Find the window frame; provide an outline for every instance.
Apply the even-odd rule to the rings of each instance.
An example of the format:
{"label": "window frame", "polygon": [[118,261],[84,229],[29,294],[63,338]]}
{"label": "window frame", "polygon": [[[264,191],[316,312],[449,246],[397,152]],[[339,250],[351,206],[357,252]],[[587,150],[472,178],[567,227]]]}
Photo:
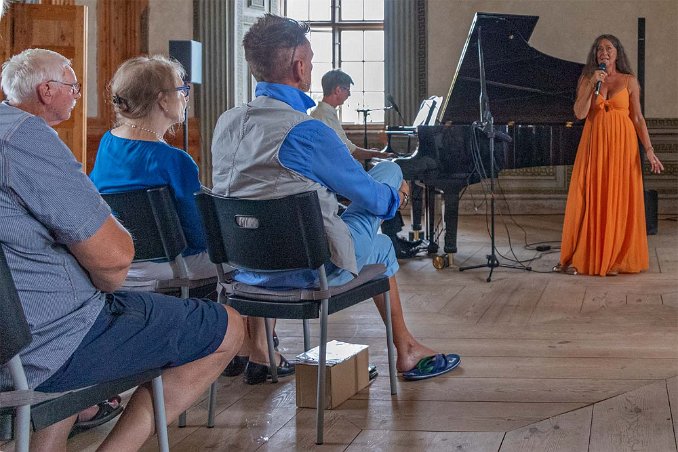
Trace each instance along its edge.
{"label": "window frame", "polygon": [[[318,29],[331,31],[332,49],[332,69],[340,68],[342,60],[341,53],[341,31],[384,31],[384,20],[341,20],[341,4],[342,0],[330,0],[330,20],[318,21],[311,20],[305,21],[310,26],[311,30]],[[367,124],[383,125],[386,121],[372,121]],[[283,6],[284,15],[287,16],[287,0],[285,0]],[[345,123],[350,127],[354,124],[352,123]],[[339,117],[341,121],[341,112],[339,112]],[[373,0],[364,0],[365,3]],[[385,90],[381,93],[385,96]],[[363,96],[365,91],[362,89]],[[354,126],[358,127],[357,122]],[[365,61],[363,58],[363,65]]]}

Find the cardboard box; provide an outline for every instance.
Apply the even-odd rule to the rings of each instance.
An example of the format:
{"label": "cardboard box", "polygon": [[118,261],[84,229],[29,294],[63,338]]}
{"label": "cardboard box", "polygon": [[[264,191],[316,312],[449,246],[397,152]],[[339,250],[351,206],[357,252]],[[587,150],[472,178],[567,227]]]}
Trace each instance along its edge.
{"label": "cardboard box", "polygon": [[[369,362],[368,345],[350,344],[336,341],[332,341],[327,343],[326,378],[326,409],[333,409],[367,386],[369,382],[368,369]],[[299,362],[296,366],[296,402],[298,407],[316,408],[318,359],[319,346],[297,356]]]}

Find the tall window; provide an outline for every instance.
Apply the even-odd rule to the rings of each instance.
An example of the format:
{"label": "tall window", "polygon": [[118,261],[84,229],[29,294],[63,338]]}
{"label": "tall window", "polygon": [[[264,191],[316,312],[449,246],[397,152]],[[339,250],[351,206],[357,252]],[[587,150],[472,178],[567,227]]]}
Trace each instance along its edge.
{"label": "tall window", "polygon": [[[339,68],[351,76],[355,84],[351,88],[351,96],[340,109],[340,119],[346,123],[362,123],[364,117],[355,110],[360,109],[380,109],[384,107],[384,0],[286,0],[285,16],[310,23],[311,31],[309,38],[314,52],[311,97],[318,102],[322,97],[321,77],[329,70]],[[368,117],[368,122],[384,122],[384,110],[373,110]]]}

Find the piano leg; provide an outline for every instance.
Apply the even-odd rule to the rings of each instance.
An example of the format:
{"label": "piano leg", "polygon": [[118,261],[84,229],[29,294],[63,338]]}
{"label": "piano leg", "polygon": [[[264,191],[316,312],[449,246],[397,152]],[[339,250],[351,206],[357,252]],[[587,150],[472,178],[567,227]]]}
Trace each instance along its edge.
{"label": "piano leg", "polygon": [[444,249],[445,253],[457,253],[457,247],[458,216],[459,202],[459,196],[460,186],[448,186],[444,188],[444,193],[443,197],[444,201],[444,212],[445,242]]}
{"label": "piano leg", "polygon": [[457,253],[457,247],[458,214],[460,185],[456,184],[438,186],[428,185],[427,183],[425,193],[426,215],[426,220],[427,228],[426,233],[429,243],[427,251],[431,254],[437,253],[439,246],[436,239],[435,223],[436,219],[435,208],[435,197],[437,190],[442,190],[443,194],[444,205],[443,226],[445,231],[444,242],[444,253]]}
{"label": "piano leg", "polygon": [[411,217],[412,224],[411,226],[413,231],[422,231],[422,226],[421,221],[423,210],[423,188],[419,185],[414,181],[409,181],[410,187],[410,196],[412,208],[412,219]]}
{"label": "piano leg", "polygon": [[427,251],[429,254],[433,254],[437,253],[439,247],[436,241],[435,230],[435,199],[436,187],[432,185],[426,185],[425,199],[427,212],[426,218],[427,228],[427,236],[428,244]]}

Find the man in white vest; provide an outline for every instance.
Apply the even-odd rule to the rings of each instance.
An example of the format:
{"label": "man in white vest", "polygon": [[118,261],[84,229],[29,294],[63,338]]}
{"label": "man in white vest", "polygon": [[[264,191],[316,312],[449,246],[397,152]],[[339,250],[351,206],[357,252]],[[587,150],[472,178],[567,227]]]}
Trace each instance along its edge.
{"label": "man in white vest", "polygon": [[[391,240],[378,232],[382,220],[392,218],[400,206],[409,200],[409,188],[398,165],[391,162],[381,162],[368,172],[352,157],[348,149],[332,129],[304,113],[316,104],[305,92],[310,90],[313,52],[307,39],[308,25],[290,19],[267,14],[253,25],[243,39],[246,59],[257,82],[255,100],[225,112],[216,125],[212,147],[213,175],[213,192],[227,196],[254,199],[270,199],[313,190],[318,194],[331,253],[330,261],[327,265],[329,285],[341,285],[351,280],[365,264],[384,263],[390,282],[394,341],[398,354],[396,366],[406,379],[429,378],[453,370],[460,362],[459,355],[438,353],[417,341],[408,329],[404,319],[395,274],[399,268]],[[272,287],[311,287],[317,285],[317,274],[313,270],[258,273],[249,271],[239,271],[235,278],[241,282]],[[351,204],[340,218],[337,214],[337,193],[350,200]],[[375,297],[375,303],[383,318],[385,312],[383,296]]]}

